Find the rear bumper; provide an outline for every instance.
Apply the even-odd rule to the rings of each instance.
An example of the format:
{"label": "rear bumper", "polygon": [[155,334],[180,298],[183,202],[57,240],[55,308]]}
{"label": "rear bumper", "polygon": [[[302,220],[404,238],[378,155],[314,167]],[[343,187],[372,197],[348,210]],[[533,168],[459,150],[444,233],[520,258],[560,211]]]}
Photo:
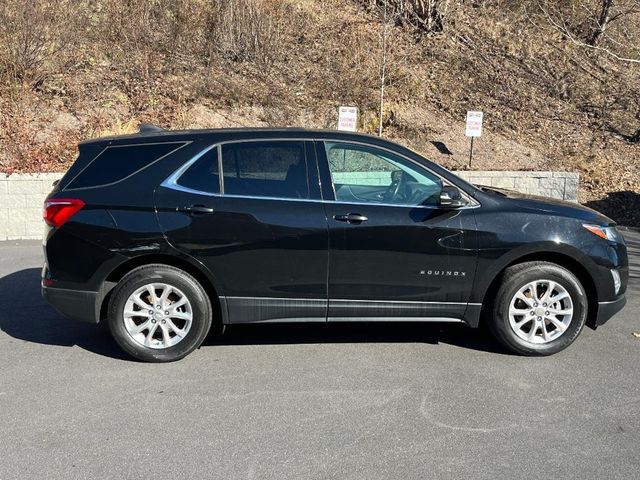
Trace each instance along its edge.
{"label": "rear bumper", "polygon": [[598,307],[598,312],[596,320],[596,326],[601,325],[605,323],[625,306],[626,302],[626,298],[624,294],[612,301],[603,302],[599,302]]}
{"label": "rear bumper", "polygon": [[42,297],[46,300],[61,314],[71,319],[91,323],[99,323],[99,313],[96,306],[97,304],[98,292],[57,288],[42,286]]}

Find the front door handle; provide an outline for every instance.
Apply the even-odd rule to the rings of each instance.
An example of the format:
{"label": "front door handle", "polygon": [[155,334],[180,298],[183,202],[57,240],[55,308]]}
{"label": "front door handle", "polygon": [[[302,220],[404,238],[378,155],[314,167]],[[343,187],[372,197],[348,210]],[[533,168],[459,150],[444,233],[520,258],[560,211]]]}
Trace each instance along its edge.
{"label": "front door handle", "polygon": [[337,221],[352,223],[359,223],[367,221],[368,217],[364,215],[357,213],[351,213],[344,215],[335,215],[334,218]]}
{"label": "front door handle", "polygon": [[214,212],[214,209],[210,207],[207,207],[203,205],[191,205],[193,206],[179,208],[176,210],[192,214],[209,214]]}

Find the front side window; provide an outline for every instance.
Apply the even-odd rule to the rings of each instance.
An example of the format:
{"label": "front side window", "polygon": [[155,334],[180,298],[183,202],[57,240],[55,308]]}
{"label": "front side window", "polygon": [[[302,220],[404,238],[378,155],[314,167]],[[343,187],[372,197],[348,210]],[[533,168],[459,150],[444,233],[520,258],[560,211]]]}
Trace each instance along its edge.
{"label": "front side window", "polygon": [[337,142],[324,142],[337,201],[346,202],[359,202],[407,205],[438,205],[442,188],[442,180],[434,174],[393,153],[372,147],[362,145]]}
{"label": "front side window", "polygon": [[224,193],[231,195],[285,198],[300,199],[309,198],[309,190],[304,141],[256,141],[226,144],[222,145],[222,156]]}

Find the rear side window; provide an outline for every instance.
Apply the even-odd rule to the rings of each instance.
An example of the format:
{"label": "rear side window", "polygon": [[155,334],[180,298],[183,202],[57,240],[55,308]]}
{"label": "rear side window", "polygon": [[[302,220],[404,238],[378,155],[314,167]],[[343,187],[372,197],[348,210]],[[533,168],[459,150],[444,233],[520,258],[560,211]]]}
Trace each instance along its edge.
{"label": "rear side window", "polygon": [[71,181],[67,188],[72,189],[106,185],[120,181],[126,178],[181,147],[186,143],[174,143],[150,144],[110,146],[105,149],[85,168]]}
{"label": "rear side window", "polygon": [[219,193],[219,182],[218,161],[217,148],[213,148],[207,152],[187,169],[180,177],[176,183],[183,187],[200,192],[213,193]]}
{"label": "rear side window", "polygon": [[222,146],[222,155],[224,186],[225,194],[248,196],[257,196],[302,199],[309,198],[309,191],[304,141],[258,141],[227,144]]}

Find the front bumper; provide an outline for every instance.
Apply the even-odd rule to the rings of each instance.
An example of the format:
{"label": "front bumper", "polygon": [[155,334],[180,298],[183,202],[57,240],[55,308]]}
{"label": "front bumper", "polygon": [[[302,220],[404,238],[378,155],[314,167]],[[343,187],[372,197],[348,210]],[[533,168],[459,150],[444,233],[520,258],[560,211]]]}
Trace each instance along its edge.
{"label": "front bumper", "polygon": [[91,323],[99,323],[99,313],[97,306],[98,292],[79,290],[75,290],[49,287],[42,285],[42,297],[46,300],[61,314],[71,319]]}
{"label": "front bumper", "polygon": [[598,311],[595,323],[596,326],[601,325],[605,323],[625,306],[626,302],[626,298],[624,294],[612,301],[602,302],[598,302]]}

